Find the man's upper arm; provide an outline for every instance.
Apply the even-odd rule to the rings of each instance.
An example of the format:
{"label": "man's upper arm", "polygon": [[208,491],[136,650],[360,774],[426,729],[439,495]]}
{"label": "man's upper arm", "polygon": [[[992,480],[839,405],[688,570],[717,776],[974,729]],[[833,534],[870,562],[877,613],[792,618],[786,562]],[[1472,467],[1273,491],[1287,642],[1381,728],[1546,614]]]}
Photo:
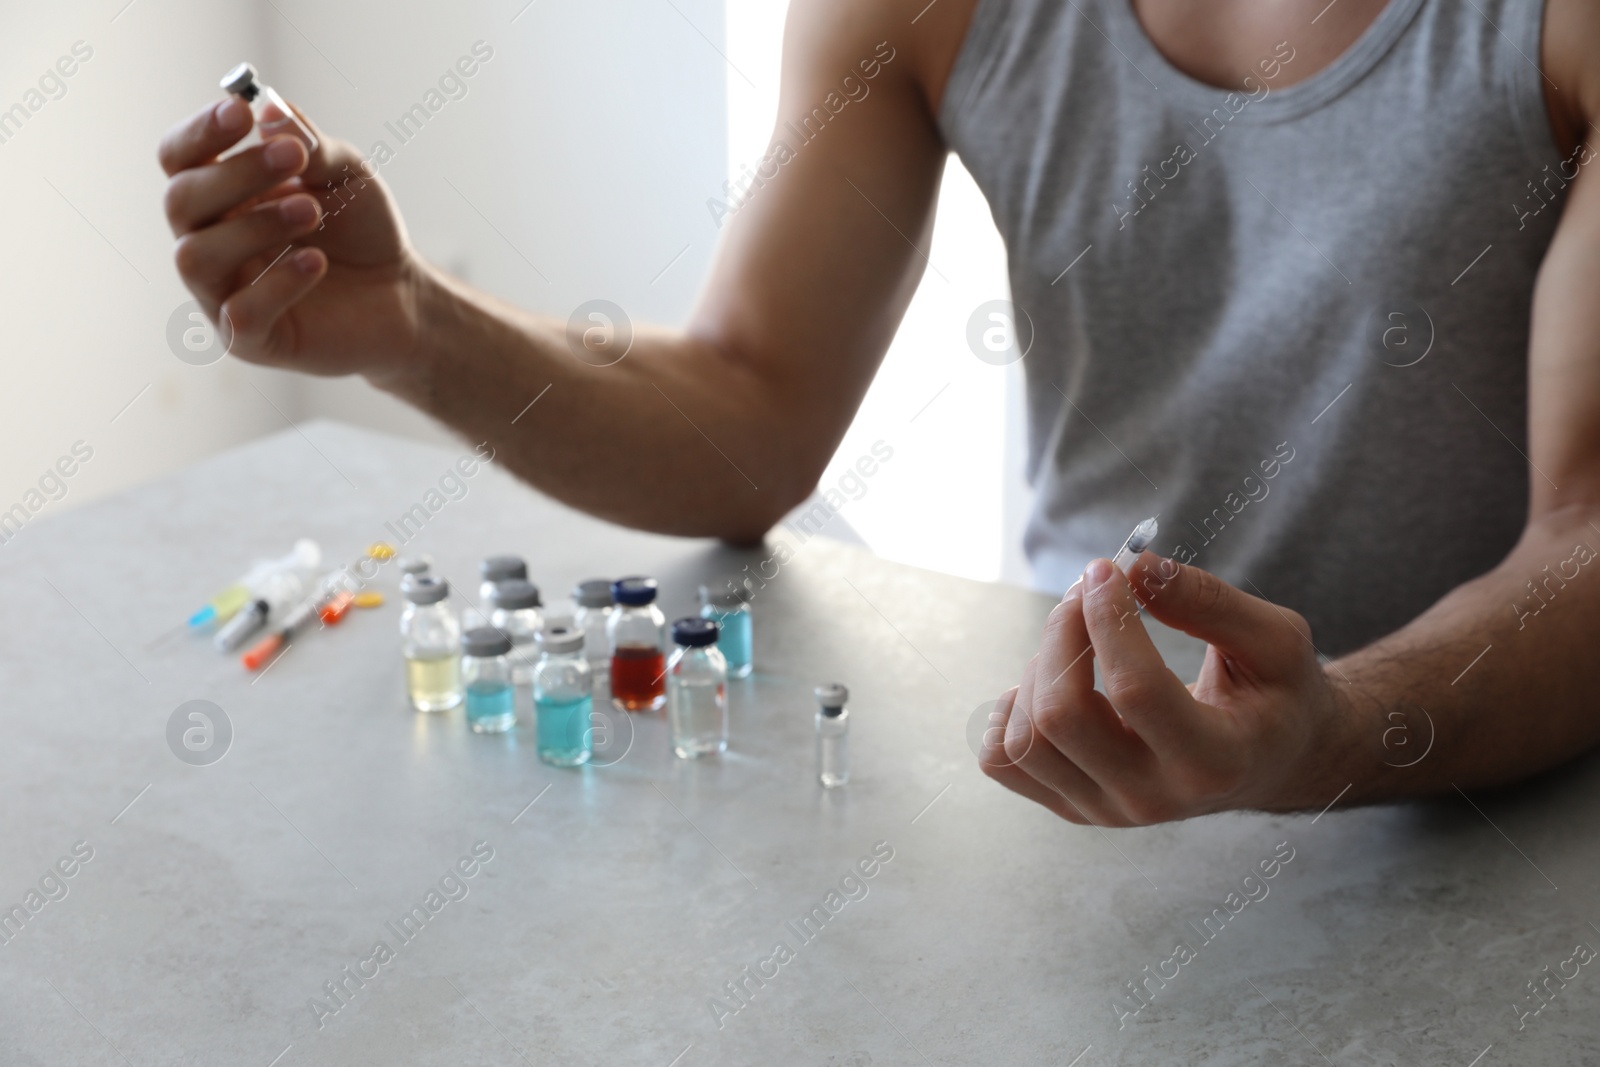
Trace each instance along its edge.
{"label": "man's upper arm", "polygon": [[922,274],[945,151],[922,88],[912,50],[928,40],[910,21],[916,12],[897,0],[805,0],[791,5],[785,36],[781,100],[771,146],[758,170],[758,182],[725,220],[722,246],[690,327],[691,333],[757,371],[784,400],[781,417],[797,422],[788,436],[807,451],[794,460],[818,472],[830,457],[867,389]]}
{"label": "man's upper arm", "polygon": [[1531,515],[1535,520],[1562,508],[1600,509],[1600,157],[1591,148],[1595,122],[1600,122],[1600,12],[1590,0],[1549,0],[1544,47],[1547,72],[1558,89],[1551,96],[1554,125],[1559,140],[1580,142],[1572,161],[1579,167],[1553,241],[1542,264],[1534,294],[1530,347],[1529,456],[1533,465]]}

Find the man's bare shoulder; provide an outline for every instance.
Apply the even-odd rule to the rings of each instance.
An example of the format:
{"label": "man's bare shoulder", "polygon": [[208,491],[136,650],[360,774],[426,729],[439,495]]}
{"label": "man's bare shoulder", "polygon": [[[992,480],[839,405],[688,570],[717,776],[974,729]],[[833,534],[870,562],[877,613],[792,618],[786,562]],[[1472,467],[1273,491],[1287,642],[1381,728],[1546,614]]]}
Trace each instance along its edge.
{"label": "man's bare shoulder", "polygon": [[797,0],[790,8],[786,30],[785,53],[791,67],[821,70],[846,62],[853,63],[855,54],[865,49],[868,54],[885,42],[898,55],[897,74],[913,83],[928,104],[930,112],[936,112],[950,72],[959,53],[979,0]]}
{"label": "man's bare shoulder", "polygon": [[1547,0],[1542,46],[1544,72],[1546,76],[1546,97],[1557,140],[1564,150],[1570,150],[1592,134],[1591,123],[1600,123],[1600,5],[1593,0]]}

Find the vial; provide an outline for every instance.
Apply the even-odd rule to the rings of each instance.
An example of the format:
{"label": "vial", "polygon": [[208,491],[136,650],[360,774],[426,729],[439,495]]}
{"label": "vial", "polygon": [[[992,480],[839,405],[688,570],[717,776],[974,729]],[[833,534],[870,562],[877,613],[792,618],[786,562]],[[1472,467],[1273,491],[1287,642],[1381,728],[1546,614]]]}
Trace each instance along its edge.
{"label": "vial", "polygon": [[674,621],[672,629],[673,639],[679,645],[667,667],[668,715],[673,751],[678,758],[691,759],[724,752],[727,748],[728,724],[726,661],[717,647],[718,627],[713,620],[690,617]]}
{"label": "vial", "polygon": [[515,698],[509,654],[512,649],[511,639],[505,632],[492,627],[480,627],[466,631],[461,637],[461,676],[465,691],[467,723],[475,733],[500,733],[509,730],[515,723]]}
{"label": "vial", "polygon": [[537,637],[540,655],[532,676],[538,758],[543,762],[557,766],[576,766],[588,762],[592,753],[592,673],[585,655],[585,633],[580,629],[559,624],[542,630]]}
{"label": "vial", "polygon": [[834,788],[845,785],[849,777],[849,751],[848,746],[849,712],[846,706],[849,691],[843,684],[834,683],[817,687],[814,692],[819,704],[815,717],[815,728],[817,740],[817,761],[819,781],[824,788]]}
{"label": "vial", "polygon": [[488,601],[492,609],[490,620],[491,625],[507,634],[512,642],[511,660],[514,682],[520,686],[531,682],[533,667],[538,655],[536,640],[544,625],[540,610],[542,603],[538,588],[525,580],[513,579],[495,583]]}
{"label": "vial", "polygon": [[425,554],[401,557],[395,559],[397,570],[402,582],[406,576],[415,576],[430,573],[432,566],[431,557]]}
{"label": "vial", "polygon": [[610,654],[610,687],[613,705],[620,710],[654,712],[666,705],[664,650],[665,618],[656,603],[658,588],[655,578],[629,577],[612,582],[612,595],[617,605],[607,624],[608,649]]}
{"label": "vial", "polygon": [[399,623],[406,669],[408,694],[414,707],[423,712],[439,712],[458,706],[463,700],[460,673],[460,624],[447,602],[450,587],[445,579],[424,575],[406,578],[400,590],[407,602]]}
{"label": "vial", "polygon": [[726,588],[715,590],[707,586],[700,586],[701,617],[716,622],[719,628],[718,648],[726,658],[729,678],[746,678],[753,670],[752,620],[749,606],[754,594],[746,582],[729,580]]}
{"label": "vial", "polygon": [[319,143],[318,138],[274,89],[259,80],[259,74],[249,62],[242,62],[232,69],[222,78],[220,85],[223,90],[238,97],[249,105],[256,121],[254,129],[245,141],[246,145],[262,142],[284,135],[292,135],[301,140],[309,152],[315,151]]}
{"label": "vial", "polygon": [[574,626],[585,633],[585,655],[596,678],[608,672],[610,653],[607,632],[607,627],[614,610],[611,581],[606,579],[591,579],[579,583],[573,590],[572,599],[575,605]]}
{"label": "vial", "polygon": [[527,580],[527,569],[525,561],[520,556],[508,555],[499,555],[486,558],[480,563],[480,575],[479,602],[484,605],[490,605],[494,585],[503,581],[514,580]]}

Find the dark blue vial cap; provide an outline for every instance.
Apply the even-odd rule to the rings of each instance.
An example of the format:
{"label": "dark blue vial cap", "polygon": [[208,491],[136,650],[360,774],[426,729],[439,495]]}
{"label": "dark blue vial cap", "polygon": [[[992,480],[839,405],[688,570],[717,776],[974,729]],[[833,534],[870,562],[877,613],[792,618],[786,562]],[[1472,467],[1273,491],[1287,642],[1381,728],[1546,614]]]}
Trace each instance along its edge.
{"label": "dark blue vial cap", "polygon": [[713,645],[717,642],[720,628],[718,624],[711,620],[695,617],[685,617],[675,621],[672,626],[673,640],[679,645],[686,647],[705,647]]}
{"label": "dark blue vial cap", "polygon": [[612,583],[612,596],[617,603],[628,606],[641,606],[653,603],[657,599],[658,583],[654,578],[637,576],[618,579]]}

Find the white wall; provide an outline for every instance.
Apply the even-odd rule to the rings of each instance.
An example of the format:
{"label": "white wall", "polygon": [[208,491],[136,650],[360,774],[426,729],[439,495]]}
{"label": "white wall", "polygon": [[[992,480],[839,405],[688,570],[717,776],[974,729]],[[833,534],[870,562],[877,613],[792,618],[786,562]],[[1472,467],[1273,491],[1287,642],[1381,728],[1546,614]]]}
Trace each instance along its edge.
{"label": "white wall", "polygon": [[[712,251],[704,199],[722,183],[726,118],[721,59],[705,39],[722,40],[721,0],[674,0],[674,5],[603,0],[574,4],[504,0],[453,3],[275,0],[117,0],[47,5],[0,0],[0,108],[10,106],[78,39],[94,54],[0,149],[0,193],[7,207],[0,245],[0,512],[19,499],[75,440],[87,440],[95,454],[41,516],[188,464],[230,445],[320,414],[419,436],[444,436],[430,421],[353,380],[313,380],[223,361],[203,368],[180,363],[166,345],[167,318],[188,296],[176,278],[160,200],[166,181],[155,162],[156,141],[173,122],[214,100],[222,71],[245,57],[332,133],[366,148],[479,38],[495,48],[495,56],[382,172],[399,196],[413,237],[427,256],[522,306],[562,316],[592,296],[612,298],[640,321],[681,322]],[[449,180],[550,280],[545,283],[445,181]],[[687,245],[673,269],[655,276]]]}
{"label": "white wall", "polygon": [[172,122],[212,98],[226,58],[241,52],[253,31],[251,5],[217,0],[143,0],[117,15],[122,2],[31,4],[0,0],[0,109],[24,101],[27,90],[80,40],[92,54],[65,83],[65,94],[44,102],[0,148],[0,200],[5,206],[0,256],[0,510],[22,499],[48,466],[80,439],[93,449],[93,459],[68,479],[66,496],[39,509],[41,517],[196,460],[220,448],[286,425],[274,407],[291,408],[287,377],[226,361],[207,367],[191,367],[176,359],[165,343],[167,318],[187,297],[171,266],[172,241],[159,208],[165,180],[154,159],[157,139]]}
{"label": "white wall", "polygon": [[[397,152],[381,173],[398,197],[413,239],[429,259],[524,308],[564,318],[586,299],[607,298],[622,306],[636,322],[681,324],[711,259],[713,234],[702,202],[721,186],[726,122],[721,59],[704,38],[722,39],[721,0],[538,2],[407,4],[402,18],[388,2],[350,0],[335,7],[310,0],[277,0],[268,17],[275,45],[273,82],[331,132],[369,151],[380,138]],[[440,434],[431,421],[354,379],[302,381],[298,409],[304,416],[329,415],[401,433]],[[459,100],[450,102],[404,147],[384,128],[422,96],[479,39],[495,50]]]}

